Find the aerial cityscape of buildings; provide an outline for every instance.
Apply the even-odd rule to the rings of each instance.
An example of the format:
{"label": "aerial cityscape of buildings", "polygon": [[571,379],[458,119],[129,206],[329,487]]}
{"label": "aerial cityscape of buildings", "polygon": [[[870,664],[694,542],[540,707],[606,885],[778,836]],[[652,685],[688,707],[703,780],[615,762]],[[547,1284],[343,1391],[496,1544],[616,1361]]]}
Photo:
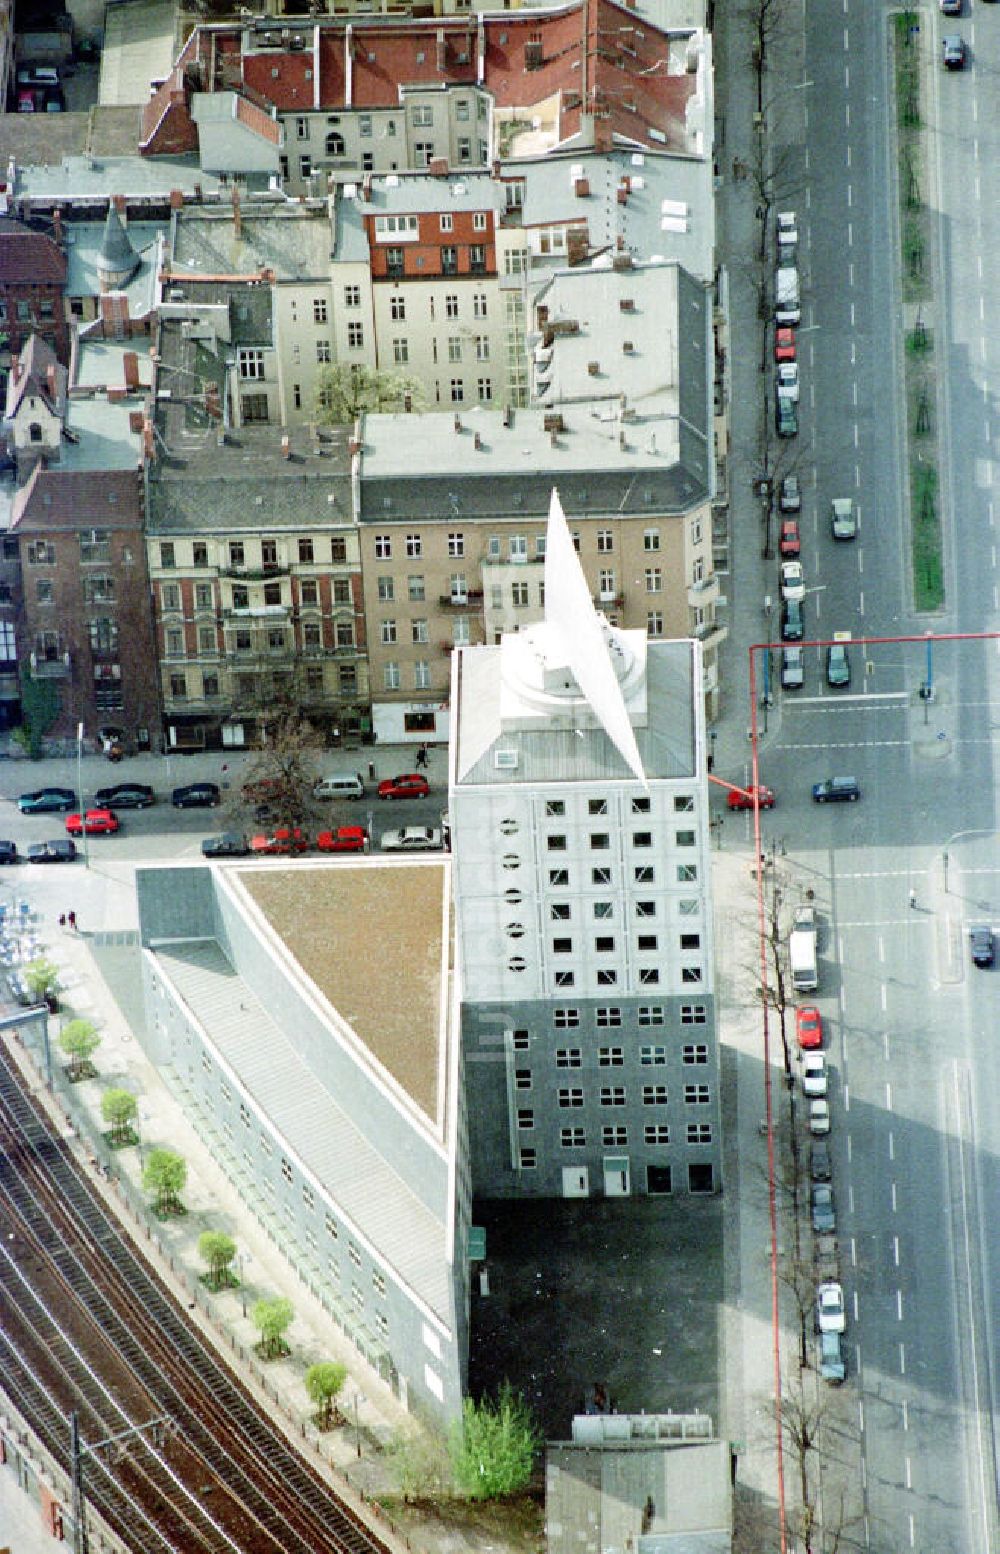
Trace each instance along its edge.
{"label": "aerial cityscape of buildings", "polygon": [[[470,1438],[472,1400],[512,1398],[543,1426],[547,1554],[745,1554],[997,1547],[993,1300],[1000,1260],[987,1237],[996,1151],[990,1049],[996,850],[992,643],[997,611],[995,412],[1000,321],[987,274],[996,216],[995,5],[945,0],[881,17],[771,0],[516,0],[58,0],[0,0],[0,813],[0,1181],[4,1203],[1,1450],[51,1537],[85,1548],[88,1503],[105,1549],[180,1547],[292,1554],[395,1546],[384,1508],[440,1484],[433,1454]],[[210,1467],[222,1416],[141,1374],[111,1301],[83,1317],[123,1366],[98,1401],[48,1372],[73,1350],[68,1247],[107,1251],[106,1213],[136,1218],[180,1322],[211,1333],[293,1448],[227,1422],[258,1456],[250,1470]],[[149,1495],[169,1512],[154,1534],[108,1444],[148,1431]],[[30,1272],[56,1290],[33,1362],[13,1321]],[[186,1140],[197,1186],[149,1201],[151,1157]],[[304,1308],[294,1346],[271,1348],[260,1308],[280,1293]],[[137,1351],[159,1298],[129,1263]],[[92,1020],[108,1064],[73,1061],[73,1027]],[[343,1374],[324,1402],[306,1380],[306,1351]],[[231,1256],[193,1275],[206,1237],[232,1232]],[[117,1085],[134,1086],[133,1128],[112,1118]],[[26,1207],[28,1158],[53,1178]]]}

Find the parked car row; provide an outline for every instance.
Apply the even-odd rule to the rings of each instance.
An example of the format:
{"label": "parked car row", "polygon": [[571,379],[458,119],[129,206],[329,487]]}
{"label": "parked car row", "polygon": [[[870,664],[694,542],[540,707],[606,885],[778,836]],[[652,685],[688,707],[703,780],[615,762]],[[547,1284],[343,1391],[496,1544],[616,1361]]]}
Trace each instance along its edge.
{"label": "parked car row", "polygon": [[[136,782],[125,782],[96,790],[94,797],[94,810],[143,809],[156,803],[156,793],[150,785]],[[73,789],[53,786],[21,794],[17,800],[18,809],[24,814],[80,811],[79,797]],[[319,779],[313,787],[313,797],[319,799],[362,799],[367,791],[360,774],[332,774]],[[217,807],[222,801],[222,789],[215,782],[204,781],[177,786],[171,793],[171,802],[175,808]],[[427,797],[430,791],[428,780],[420,773],[405,773],[378,782],[377,797],[385,800]],[[245,803],[265,806],[280,796],[284,787],[279,779],[262,779],[243,786],[242,796]]]}
{"label": "parked car row", "polygon": [[[365,853],[370,850],[371,840],[368,830],[360,824],[320,831],[313,839],[300,827],[280,827],[251,836],[229,832],[205,839],[201,845],[202,855],[208,858],[227,858],[257,856],[299,856],[311,850],[323,853]],[[380,851],[387,852],[441,851],[444,844],[442,830],[434,827],[408,826],[383,832],[379,840]]]}
{"label": "parked car row", "polygon": [[[832,1159],[826,1138],[831,1129],[830,1078],[824,1046],[824,1026],[819,1008],[804,1004],[795,1009],[796,1040],[801,1064],[800,1077],[801,1089],[808,1106],[808,1126],[811,1142],[809,1161],[810,1179],[810,1208],[816,1285],[815,1304],[815,1326],[818,1346],[817,1367],[822,1380],[840,1385],[846,1378],[846,1361],[841,1340],[846,1328],[846,1304],[840,1276],[836,1230],[837,1226],[832,1178]],[[799,909],[799,914],[808,914],[815,934],[815,915],[811,907]],[[789,942],[794,985],[795,958],[791,948],[794,930]],[[805,985],[816,987],[818,978],[814,973]]]}

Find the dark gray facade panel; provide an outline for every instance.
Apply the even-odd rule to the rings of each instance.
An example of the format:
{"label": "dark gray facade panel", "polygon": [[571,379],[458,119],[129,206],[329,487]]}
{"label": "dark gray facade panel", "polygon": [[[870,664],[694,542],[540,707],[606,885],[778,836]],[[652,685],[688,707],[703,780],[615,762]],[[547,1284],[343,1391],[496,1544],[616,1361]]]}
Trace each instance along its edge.
{"label": "dark gray facade panel", "polygon": [[[506,1007],[466,1004],[463,1009],[463,1051],[474,1193],[483,1197],[563,1197],[563,1169],[586,1167],[591,1195],[602,1194],[604,1165],[608,1157],[628,1157],[632,1195],[650,1191],[649,1170],[670,1170],[670,1192],[691,1191],[689,1167],[711,1167],[711,1191],[721,1190],[721,1124],[714,998],[703,994],[693,997],[592,999],[540,1000]],[[563,1129],[583,1129],[584,1145],[563,1143]],[[709,1141],[688,1142],[688,1126],[711,1130]],[[669,1128],[669,1142],[648,1142],[646,1129]],[[535,1149],[536,1165],[524,1169],[519,1161],[521,1148]],[[622,1105],[601,1096],[603,1091],[625,1091]],[[576,1024],[557,1025],[572,1010],[579,1017]],[[518,1126],[523,1114],[530,1113],[530,1126]],[[606,1023],[616,1010],[621,1024]],[[617,1130],[615,1138],[605,1138],[605,1128]]]}

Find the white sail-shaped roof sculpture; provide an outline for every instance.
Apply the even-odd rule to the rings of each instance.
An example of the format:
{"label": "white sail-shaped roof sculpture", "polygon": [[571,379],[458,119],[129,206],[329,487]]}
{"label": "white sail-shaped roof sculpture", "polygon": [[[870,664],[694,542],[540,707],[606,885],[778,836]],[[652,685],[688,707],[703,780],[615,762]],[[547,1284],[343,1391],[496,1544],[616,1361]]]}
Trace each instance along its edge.
{"label": "white sail-shaped roof sculpture", "polygon": [[621,651],[612,627],[595,610],[557,491],[554,487],[550,503],[544,568],[545,624],[548,633],[558,638],[564,659],[590,708],[638,781],[647,783],[633,729],[612,656]]}

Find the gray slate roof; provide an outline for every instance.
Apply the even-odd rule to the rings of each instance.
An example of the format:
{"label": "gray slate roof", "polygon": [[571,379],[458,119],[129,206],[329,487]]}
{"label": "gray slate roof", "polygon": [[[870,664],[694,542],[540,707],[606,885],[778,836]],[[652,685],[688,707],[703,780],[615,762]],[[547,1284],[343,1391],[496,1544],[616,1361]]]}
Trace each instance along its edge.
{"label": "gray slate roof", "polygon": [[435,1218],[354,1124],[229,962],[216,940],[162,946],[153,951],[164,972],[201,1024],[211,1042],[299,1160],[401,1279],[450,1327],[453,1321],[444,1224]]}

